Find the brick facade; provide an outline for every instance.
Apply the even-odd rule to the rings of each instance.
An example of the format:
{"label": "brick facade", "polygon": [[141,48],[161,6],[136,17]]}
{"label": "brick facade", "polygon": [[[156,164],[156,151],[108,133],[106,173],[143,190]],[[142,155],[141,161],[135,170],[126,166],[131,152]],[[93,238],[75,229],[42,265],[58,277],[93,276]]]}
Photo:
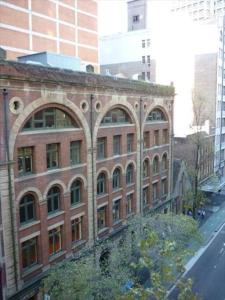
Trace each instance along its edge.
{"label": "brick facade", "polygon": [[[152,85],[140,82],[115,79],[98,75],[28,65],[19,63],[2,61],[0,65],[0,87],[7,90],[7,98],[3,98],[3,93],[0,94],[0,139],[1,143],[0,156],[0,185],[4,250],[4,256],[6,275],[6,295],[11,296],[49,268],[51,264],[63,259],[72,257],[79,251],[91,247],[95,241],[106,237],[126,224],[128,219],[134,214],[143,214],[165,203],[170,199],[171,160],[172,156],[171,137],[173,130],[173,105],[174,89],[170,87]],[[24,130],[25,123],[37,112],[51,108],[61,110],[69,119],[74,121],[77,126],[68,128],[33,130]],[[11,182],[13,194],[9,197],[7,160],[4,136],[3,100],[7,100],[9,132],[9,162],[11,169]],[[32,174],[20,175],[18,169],[18,152],[25,147],[32,149]],[[22,245],[31,240],[36,242],[36,263],[27,269],[23,268],[22,253]],[[35,216],[33,221],[21,225],[21,202],[27,194],[33,197]],[[53,255],[49,255],[49,232],[57,228],[61,231],[60,250]],[[58,187],[60,195],[60,209],[49,215],[48,211],[49,191],[54,187]],[[58,157],[57,168],[48,169],[46,164],[47,158],[46,150],[48,144],[57,145]],[[129,119],[129,122],[102,124],[103,118],[111,111],[117,109]],[[82,220],[82,239],[74,244],[71,239],[71,221]],[[71,166],[70,149],[72,141],[79,141],[80,149],[79,163]],[[72,185],[78,180],[81,184],[81,201],[76,205],[71,205]],[[155,110],[159,111],[165,116],[163,120],[147,121],[149,114]],[[100,159],[97,157],[99,138],[104,138],[104,157]],[[104,174],[104,192],[100,193],[97,189],[98,179],[100,174]],[[115,155],[115,136],[119,136],[119,154]],[[116,184],[115,173],[116,169],[120,173],[118,189],[112,186]],[[132,136],[132,148],[128,151],[128,133]],[[147,165],[146,174],[142,177],[144,161]],[[149,144],[144,144],[144,134],[149,137]],[[143,187],[147,190],[146,203],[143,197]],[[132,175],[128,176],[128,167],[132,168]],[[15,277],[18,281],[18,287],[16,287]],[[153,164],[157,164],[153,172]],[[14,236],[15,244],[11,243]],[[131,201],[129,207],[127,198]],[[12,219],[15,225],[12,229]]]}

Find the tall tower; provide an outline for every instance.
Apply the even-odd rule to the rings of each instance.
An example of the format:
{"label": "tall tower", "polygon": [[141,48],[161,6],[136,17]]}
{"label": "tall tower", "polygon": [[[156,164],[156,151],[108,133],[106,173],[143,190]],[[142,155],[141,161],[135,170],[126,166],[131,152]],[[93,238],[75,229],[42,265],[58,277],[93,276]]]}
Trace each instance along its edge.
{"label": "tall tower", "polygon": [[147,23],[147,1],[145,0],[129,0],[127,1],[128,9],[128,31],[133,31],[142,29],[146,29]]}

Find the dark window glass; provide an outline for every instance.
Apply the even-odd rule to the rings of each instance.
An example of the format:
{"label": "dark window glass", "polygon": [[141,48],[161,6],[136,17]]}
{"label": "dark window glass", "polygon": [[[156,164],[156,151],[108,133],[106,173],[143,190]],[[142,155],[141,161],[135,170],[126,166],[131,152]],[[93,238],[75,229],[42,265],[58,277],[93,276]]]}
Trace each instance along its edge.
{"label": "dark window glass", "polygon": [[97,179],[97,195],[105,194],[106,190],[106,177],[104,173],[103,173],[99,174],[99,175]]}
{"label": "dark window glass", "polygon": [[19,175],[24,175],[31,174],[33,170],[33,148],[31,147],[24,147],[18,149],[18,167]]}
{"label": "dark window glass", "polygon": [[149,202],[149,189],[150,188],[146,187],[144,188],[143,189],[143,205],[146,206]]}
{"label": "dark window glass", "polygon": [[61,232],[61,228],[60,226],[58,227],[53,229],[48,232],[49,240],[49,255],[53,255],[57,253],[62,250]]}
{"label": "dark window glass", "polygon": [[113,189],[117,189],[120,188],[120,171],[117,167],[113,173]]}
{"label": "dark window glass", "polygon": [[130,118],[128,114],[124,111],[124,110],[117,108],[108,112],[103,118],[101,125],[105,126],[106,125],[114,124],[118,123],[119,124],[128,123],[132,123]]}
{"label": "dark window glass", "polygon": [[82,185],[80,181],[78,180],[74,181],[71,187],[71,205],[75,205],[80,203],[81,201],[81,195]]}
{"label": "dark window glass", "polygon": [[59,211],[60,207],[60,189],[56,186],[50,189],[47,196],[47,200],[48,214],[53,213]]}
{"label": "dark window glass", "polygon": [[128,194],[126,197],[126,215],[130,215],[132,213],[133,199],[133,194]]}
{"label": "dark window glass", "polygon": [[80,154],[81,150],[81,141],[74,141],[70,143],[70,157],[71,165],[75,165],[80,163],[81,162],[81,158]]}
{"label": "dark window glass", "polygon": [[82,229],[83,217],[78,217],[80,218],[77,218],[73,220],[72,220],[71,224],[72,234],[72,242],[76,242],[82,240],[83,235],[82,234]]}
{"label": "dark window glass", "polygon": [[36,264],[37,264],[37,238],[33,238],[31,239],[26,241],[21,244],[22,256],[22,268],[25,269],[29,268]]}
{"label": "dark window glass", "polygon": [[47,169],[51,169],[59,167],[59,145],[57,144],[48,144],[47,146],[46,144],[47,164]]}
{"label": "dark window glass", "polygon": [[134,178],[133,178],[134,176],[133,171],[133,167],[131,164],[127,167],[126,174],[126,184],[129,184],[133,183]]}
{"label": "dark window glass", "polygon": [[144,178],[149,176],[149,165],[147,160],[146,159],[143,163],[143,176]]}
{"label": "dark window glass", "polygon": [[99,208],[97,212],[97,218],[98,226],[98,230],[100,230],[106,227],[106,212],[107,206],[106,206]]}
{"label": "dark window glass", "polygon": [[117,135],[113,137],[113,155],[120,155],[121,151],[121,136],[119,135]]}
{"label": "dark window glass", "polygon": [[114,223],[120,220],[120,200],[116,200],[115,202],[114,200],[113,207],[113,223]]}
{"label": "dark window glass", "polygon": [[159,172],[159,161],[158,157],[155,157],[153,161],[153,174],[155,174]]}
{"label": "dark window glass", "polygon": [[134,135],[132,134],[127,134],[127,152],[129,153],[133,152],[133,147],[134,139]]}
{"label": "dark window glass", "polygon": [[20,222],[21,224],[33,221],[35,218],[35,201],[33,195],[29,194],[25,196],[24,196],[20,202],[20,207],[19,205],[20,211]]}
{"label": "dark window glass", "polygon": [[156,121],[166,121],[166,118],[164,114],[161,110],[157,109],[153,109],[155,110],[151,111],[147,118],[147,121],[153,122]]}
{"label": "dark window glass", "polygon": [[102,159],[106,157],[106,138],[104,137],[102,138],[98,138],[97,141],[97,157],[98,159]]}

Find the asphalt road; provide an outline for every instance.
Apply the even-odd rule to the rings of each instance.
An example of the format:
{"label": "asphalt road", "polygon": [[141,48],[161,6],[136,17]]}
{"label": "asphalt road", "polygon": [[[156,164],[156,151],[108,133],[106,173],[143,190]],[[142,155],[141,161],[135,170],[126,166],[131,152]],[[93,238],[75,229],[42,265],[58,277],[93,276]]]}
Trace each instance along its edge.
{"label": "asphalt road", "polygon": [[[212,242],[206,249],[190,270],[186,274],[185,278],[193,278],[193,290],[198,296],[202,300],[225,300],[225,224],[222,228]],[[177,299],[177,293],[175,289],[168,298],[171,300]]]}

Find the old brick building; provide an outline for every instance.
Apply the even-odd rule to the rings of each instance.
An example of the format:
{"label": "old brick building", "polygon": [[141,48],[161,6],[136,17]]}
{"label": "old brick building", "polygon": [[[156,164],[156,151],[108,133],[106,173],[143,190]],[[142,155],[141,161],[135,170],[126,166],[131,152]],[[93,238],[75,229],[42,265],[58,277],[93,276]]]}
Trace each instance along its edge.
{"label": "old brick building", "polygon": [[92,246],[94,242],[108,236],[121,229],[133,214],[142,214],[159,207],[166,209],[170,208],[171,176],[171,137],[173,129],[173,103],[174,91],[173,87],[153,85],[136,81],[132,81],[79,72],[75,72],[14,62],[0,61],[0,156],[1,238],[1,281],[3,285],[3,294],[16,299],[24,299],[21,291],[28,293],[30,288],[49,267],[53,263],[72,256],[78,251]]}
{"label": "old brick building", "polygon": [[7,51],[7,59],[15,59],[19,56],[46,51],[59,54],[79,57],[84,63],[93,65],[98,72],[98,40],[97,17],[97,0],[39,0],[35,1],[29,0],[4,0],[0,2],[0,46]]}

